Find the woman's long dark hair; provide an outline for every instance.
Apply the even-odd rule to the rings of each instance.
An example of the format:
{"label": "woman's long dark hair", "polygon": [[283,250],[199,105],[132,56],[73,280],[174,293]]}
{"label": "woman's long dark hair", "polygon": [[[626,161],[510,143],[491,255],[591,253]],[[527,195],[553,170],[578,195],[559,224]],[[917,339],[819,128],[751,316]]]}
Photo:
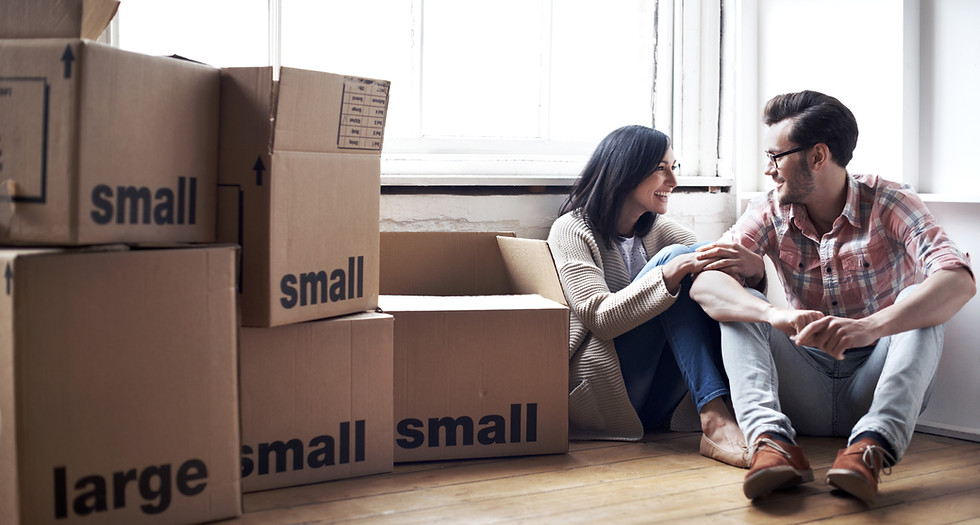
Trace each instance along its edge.
{"label": "woman's long dark hair", "polygon": [[[590,225],[602,238],[603,244],[609,249],[612,245],[612,240],[618,235],[617,226],[620,211],[627,196],[645,179],[650,176],[663,159],[670,144],[670,139],[663,133],[647,126],[631,125],[614,130],[601,141],[573,186],[569,195],[559,210],[560,215],[572,211],[578,211]],[[652,227],[655,217],[653,213],[645,213],[640,217],[634,229],[634,234],[645,235]]]}

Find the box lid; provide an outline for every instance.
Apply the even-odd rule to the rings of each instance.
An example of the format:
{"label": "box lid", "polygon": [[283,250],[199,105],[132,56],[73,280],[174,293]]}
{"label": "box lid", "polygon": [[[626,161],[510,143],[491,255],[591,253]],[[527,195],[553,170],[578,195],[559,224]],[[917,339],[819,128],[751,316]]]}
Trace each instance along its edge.
{"label": "box lid", "polygon": [[515,292],[522,294],[537,294],[559,303],[568,306],[560,283],[553,257],[547,241],[536,239],[529,239],[506,236],[498,236],[497,241]]}
{"label": "box lid", "polygon": [[265,147],[269,153],[276,151],[381,154],[390,82],[302,69],[284,67],[279,70],[279,81],[273,80],[273,67],[255,68],[226,68],[222,70],[222,149]]}
{"label": "box lid", "polygon": [[4,0],[0,5],[0,39],[31,38],[72,38],[97,39],[109,25],[119,6],[119,0]]}

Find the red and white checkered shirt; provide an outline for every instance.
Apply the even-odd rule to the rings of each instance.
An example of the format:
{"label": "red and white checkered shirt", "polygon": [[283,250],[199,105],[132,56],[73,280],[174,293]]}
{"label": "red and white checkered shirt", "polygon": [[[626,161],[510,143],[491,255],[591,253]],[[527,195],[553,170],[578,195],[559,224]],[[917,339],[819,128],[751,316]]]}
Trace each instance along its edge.
{"label": "red and white checkered shirt", "polygon": [[862,318],[892,304],[900,291],[939,270],[965,267],[971,271],[969,256],[957,248],[912,188],[871,175],[848,175],[848,195],[843,211],[827,234],[819,238],[804,206],[798,204],[781,206],[774,191],[752,200],[744,213],[722,239],[740,243],[760,255],[768,255],[776,266],[790,305],[798,309],[810,309],[841,317]]}

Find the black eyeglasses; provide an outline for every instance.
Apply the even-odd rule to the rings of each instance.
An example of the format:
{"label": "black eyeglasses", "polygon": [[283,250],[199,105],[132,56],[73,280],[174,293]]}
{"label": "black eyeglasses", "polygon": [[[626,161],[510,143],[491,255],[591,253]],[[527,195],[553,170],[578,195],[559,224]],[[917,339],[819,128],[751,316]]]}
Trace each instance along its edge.
{"label": "black eyeglasses", "polygon": [[816,145],[815,143],[791,149],[780,153],[776,153],[766,152],[765,153],[768,158],[770,163],[777,169],[779,169],[777,160],[780,158],[791,154],[809,149]]}

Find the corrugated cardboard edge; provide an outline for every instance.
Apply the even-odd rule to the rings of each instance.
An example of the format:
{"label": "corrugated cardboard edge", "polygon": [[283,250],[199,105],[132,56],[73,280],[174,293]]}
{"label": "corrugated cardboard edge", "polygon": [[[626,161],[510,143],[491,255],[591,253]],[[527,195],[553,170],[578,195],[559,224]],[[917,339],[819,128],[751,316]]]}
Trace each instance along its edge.
{"label": "corrugated cardboard edge", "polygon": [[[16,428],[16,383],[14,347],[13,301],[8,282],[7,293],[0,297],[0,321],[2,325],[0,332],[0,523],[20,523],[19,508],[20,497],[18,483],[18,470],[20,466]],[[10,278],[16,258],[17,252],[0,251],[0,265],[6,279]]]}
{"label": "corrugated cardboard edge", "polygon": [[497,236],[497,242],[512,283],[515,292],[521,294],[537,294],[566,306],[567,302],[561,287],[553,257],[547,242],[543,240],[520,238],[505,236]]}

